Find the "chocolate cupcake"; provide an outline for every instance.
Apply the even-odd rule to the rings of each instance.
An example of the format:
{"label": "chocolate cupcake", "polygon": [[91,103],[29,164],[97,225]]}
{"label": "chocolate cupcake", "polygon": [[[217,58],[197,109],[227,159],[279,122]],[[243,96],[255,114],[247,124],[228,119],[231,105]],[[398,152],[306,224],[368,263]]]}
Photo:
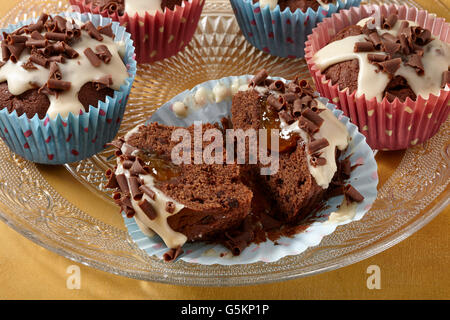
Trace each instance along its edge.
{"label": "chocolate cupcake", "polygon": [[[388,10],[383,10],[380,17],[364,17],[365,10],[361,10],[360,19],[356,24],[348,25],[332,34],[326,44],[313,50],[307,57],[307,62],[320,92],[335,102],[351,115],[354,122],[359,124],[361,130],[370,139],[369,143],[373,148],[390,149],[401,149],[424,141],[433,135],[446,117],[448,110],[445,106],[448,99],[448,83],[450,79],[450,45],[443,31],[429,28],[432,20],[426,13],[412,17],[406,14],[414,11],[406,7],[398,7],[390,6]],[[349,106],[356,105],[348,100],[357,100],[356,111],[351,110]],[[333,93],[336,88],[338,92],[345,93],[346,99],[342,99],[342,93],[337,96]],[[366,106],[361,106],[365,100]],[[334,89],[325,89],[326,86]],[[439,102],[433,107],[435,101]]]}
{"label": "chocolate cupcake", "polygon": [[66,15],[50,16],[44,13],[36,21],[28,21],[4,30],[1,44],[2,52],[2,61],[0,69],[0,94],[3,138],[11,149],[25,158],[35,162],[57,164],[81,160],[101,150],[114,136],[117,132],[134,76],[136,62],[132,60],[133,48],[128,35],[118,25],[90,15]]}
{"label": "chocolate cupcake", "polygon": [[136,60],[140,63],[148,63],[164,59],[174,55],[183,49],[191,40],[196,29],[205,0],[159,0],[153,1],[131,0],[69,0],[76,11],[96,13],[110,18],[114,21],[120,22],[132,36],[136,50]]}
{"label": "chocolate cupcake", "polygon": [[[169,249],[166,260],[172,260],[182,253],[181,247],[187,242],[204,241],[223,244],[235,255],[239,255],[251,243],[279,237],[283,235],[292,236],[305,218],[320,210],[328,198],[342,193],[349,203],[361,203],[365,198],[346,181],[350,176],[352,169],[350,158],[340,159],[339,155],[349,147],[350,134],[344,124],[320,101],[306,81],[297,79],[289,84],[267,78],[267,74],[263,69],[247,84],[241,86],[232,97],[230,119],[222,119],[221,124],[204,124],[199,128],[197,123],[186,128],[155,123],[139,126],[112,143],[116,147],[117,167],[107,172],[108,182],[107,187],[115,189],[114,199],[126,216],[135,218],[140,228],[147,234],[154,232],[160,236]],[[277,165],[268,164],[260,159],[253,162],[255,155],[251,145],[246,143],[243,151],[232,143],[233,152],[227,140],[232,127],[236,132],[265,132],[270,143],[263,148],[277,159]],[[217,147],[213,162],[208,162],[203,151],[210,146],[212,140]],[[213,130],[216,134],[214,140],[202,139],[200,151],[195,135],[203,136]],[[182,132],[183,140],[186,135],[192,138],[180,150],[180,141],[173,136],[180,137]],[[211,90],[216,102],[223,99],[222,90]],[[174,155],[183,154],[183,162],[174,162]]]}
{"label": "chocolate cupcake", "polygon": [[360,0],[329,1],[325,0],[230,0],[232,6],[239,25],[246,39],[253,45],[259,49],[269,54],[282,57],[295,58],[304,56],[304,44],[308,36],[317,23],[337,12],[343,9],[347,9],[354,6],[359,6]]}

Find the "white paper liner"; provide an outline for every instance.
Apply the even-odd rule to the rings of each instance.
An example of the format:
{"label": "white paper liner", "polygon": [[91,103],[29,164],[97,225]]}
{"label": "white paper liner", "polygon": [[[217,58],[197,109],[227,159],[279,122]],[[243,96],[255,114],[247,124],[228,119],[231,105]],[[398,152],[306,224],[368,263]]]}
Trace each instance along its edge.
{"label": "white paper liner", "polygon": [[[358,190],[364,197],[364,201],[357,205],[355,216],[340,222],[328,222],[328,216],[332,211],[337,211],[337,207],[341,204],[343,196],[335,197],[328,200],[326,208],[313,216],[314,221],[307,229],[291,238],[283,237],[276,241],[277,246],[270,239],[263,243],[250,245],[238,256],[234,256],[224,246],[217,244],[207,244],[202,242],[186,243],[183,247],[184,253],[178,258],[186,262],[197,263],[207,265],[218,264],[225,265],[246,264],[258,262],[274,262],[286,256],[300,254],[309,247],[318,245],[325,236],[333,233],[337,226],[360,220],[370,209],[377,196],[377,186],[378,182],[377,167],[372,149],[367,145],[365,138],[343,113],[332,104],[328,103],[326,98],[319,98],[347,128],[351,138],[348,149],[341,157],[342,159],[351,154],[350,158],[352,165],[359,164],[353,171],[348,182]],[[212,90],[217,83],[230,87],[237,79],[245,83],[254,76],[248,75],[234,77],[228,77],[217,80],[208,81],[199,85],[176,96],[157,110],[149,120],[151,122],[158,122],[162,124],[187,127],[197,121],[214,123],[231,114],[231,97],[219,103],[211,101],[202,107],[191,105],[189,115],[184,118],[177,117],[172,110],[172,103],[179,101],[190,101],[196,91],[201,87]],[[133,241],[148,254],[162,259],[163,254],[169,250],[158,235],[151,237],[144,234],[139,228],[134,218],[130,219],[123,215],[126,226]]]}

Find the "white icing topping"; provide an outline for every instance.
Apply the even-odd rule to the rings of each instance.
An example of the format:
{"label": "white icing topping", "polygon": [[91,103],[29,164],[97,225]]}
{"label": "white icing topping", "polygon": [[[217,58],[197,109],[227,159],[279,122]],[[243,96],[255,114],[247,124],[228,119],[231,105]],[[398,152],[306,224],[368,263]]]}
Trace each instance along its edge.
{"label": "white icing topping", "polygon": [[[143,182],[143,184],[151,189],[155,194],[155,200],[151,199],[148,195],[144,194],[142,199],[148,201],[152,206],[156,214],[156,218],[152,220],[149,218],[139,206],[139,202],[131,198],[132,205],[135,212],[136,222],[138,221],[143,225],[138,225],[142,231],[143,226],[158,234],[169,248],[176,248],[183,245],[187,241],[187,237],[183,234],[175,231],[168,224],[167,220],[170,216],[179,213],[184,207],[184,205],[170,198],[157,188],[155,186],[154,177],[150,174],[140,174],[139,177]],[[115,173],[116,175],[125,174],[127,180],[130,176],[129,170],[123,168],[120,158],[117,158],[117,168]],[[175,209],[173,213],[166,212],[166,205],[169,201],[175,204]],[[150,232],[147,229],[146,232]]]}
{"label": "white icing topping", "polygon": [[259,0],[260,6],[262,8],[263,8],[267,6],[272,10],[278,5],[278,0]]}
{"label": "white icing topping", "polygon": [[[66,59],[65,63],[57,63],[62,75],[62,80],[70,82],[71,86],[70,90],[60,92],[58,96],[54,95],[48,95],[50,105],[47,113],[53,120],[59,113],[64,119],[71,111],[76,117],[80,111],[85,109],[78,99],[78,94],[82,86],[87,83],[101,78],[106,75],[111,75],[113,82],[111,88],[115,90],[119,90],[121,86],[129,76],[126,68],[119,53],[123,51],[124,43],[115,42],[112,38],[103,35],[103,41],[100,42],[90,37],[86,31],[82,31],[81,40],[77,40],[69,45],[78,52],[79,56],[73,59]],[[30,84],[34,83],[40,87],[46,83],[49,77],[49,70],[39,65],[34,64],[38,70],[26,70],[21,66],[28,61],[30,55],[25,49],[16,65],[9,59],[4,66],[0,68],[0,82],[8,81],[8,90],[14,95],[19,95],[28,90],[35,88]],[[86,48],[91,48],[94,52],[97,45],[103,45],[107,46],[112,55],[111,61],[107,64],[102,62],[99,68],[93,67],[83,52]],[[76,22],[80,26],[84,24],[81,22]]]}
{"label": "white icing topping", "polygon": [[326,223],[328,224],[332,224],[341,223],[350,220],[354,218],[356,214],[357,205],[359,205],[355,202],[349,202],[344,196],[344,198],[338,210],[334,212],[330,213],[330,214]]}
{"label": "white icing topping", "polygon": [[224,85],[219,82],[213,88],[212,92],[216,103],[219,103],[231,97],[231,92],[230,88]]}
{"label": "white icing topping", "polygon": [[[319,131],[313,135],[314,140],[324,138],[328,140],[329,144],[328,146],[320,150],[321,156],[326,159],[326,164],[322,166],[318,166],[314,167],[310,162],[311,157],[307,151],[307,161],[310,173],[314,178],[317,184],[324,189],[327,189],[337,169],[335,157],[335,149],[337,148],[342,151],[347,148],[349,139],[349,134],[345,125],[337,119],[331,111],[324,105],[320,101],[316,100],[318,104],[318,108],[324,111],[319,113],[319,116],[324,119]],[[297,133],[301,136],[307,147],[312,138],[303,130],[299,126],[299,120],[296,121],[290,125],[288,125],[281,120],[281,136],[288,136],[293,132]]]}
{"label": "white icing topping", "polygon": [[[133,16],[137,14],[140,16],[144,16],[146,12],[150,15],[152,15],[156,13],[157,10],[162,11],[161,6],[162,1],[160,0],[125,0],[125,12],[127,12],[129,16]],[[180,4],[183,8],[185,6],[184,1]],[[184,0],[189,2],[192,0]]]}
{"label": "white icing topping", "polygon": [[[387,73],[383,72],[375,72],[379,69],[373,64],[369,63],[367,56],[369,54],[387,54],[381,51],[365,52],[354,52],[354,46],[356,42],[365,42],[366,35],[357,35],[348,37],[331,43],[322,48],[314,55],[313,60],[321,71],[337,63],[355,59],[359,61],[358,88],[356,94],[357,98],[365,93],[366,99],[371,99],[375,97],[380,102],[383,98],[383,93],[389,81],[389,77]],[[427,99],[430,94],[438,95],[441,89],[442,76],[443,72],[447,70],[450,64],[450,45],[432,37],[434,40],[423,47],[424,53],[422,58],[422,62],[425,72],[423,76],[419,76],[413,68],[402,63],[395,75],[404,77],[416,95]],[[402,20],[398,20],[391,30],[387,30],[377,27],[380,37],[385,31],[397,37]],[[360,21],[358,25],[362,26],[372,18],[368,18]],[[408,21],[410,26],[416,26],[415,23]]]}

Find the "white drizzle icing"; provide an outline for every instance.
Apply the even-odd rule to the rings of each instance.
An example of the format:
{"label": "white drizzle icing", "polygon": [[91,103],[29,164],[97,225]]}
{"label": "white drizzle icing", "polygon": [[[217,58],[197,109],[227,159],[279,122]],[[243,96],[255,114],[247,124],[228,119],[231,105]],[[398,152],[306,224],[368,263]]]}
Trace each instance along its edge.
{"label": "white drizzle icing", "polygon": [[[324,138],[328,140],[329,144],[328,146],[320,150],[321,156],[326,159],[326,164],[322,166],[318,166],[314,167],[310,162],[311,157],[307,151],[307,161],[309,170],[318,185],[325,189],[327,189],[337,169],[335,157],[335,149],[337,148],[342,151],[347,148],[349,139],[349,134],[345,125],[337,119],[334,115],[323,103],[316,99],[318,105],[317,107],[323,111],[319,113],[319,116],[324,119],[319,131],[313,135],[314,140]],[[300,128],[298,120],[289,125],[281,120],[281,136],[288,136],[293,132],[299,134],[307,147],[311,139],[310,135]]]}
{"label": "white drizzle icing", "polygon": [[[69,44],[71,47],[78,52],[79,56],[73,59],[66,59],[65,63],[57,63],[62,74],[62,80],[71,82],[71,86],[70,90],[60,92],[58,96],[54,95],[48,95],[50,105],[47,112],[50,118],[55,119],[59,113],[65,119],[71,111],[76,116],[80,111],[85,109],[78,99],[78,93],[83,85],[89,82],[97,80],[106,75],[111,75],[113,82],[111,88],[115,90],[119,90],[121,86],[129,76],[125,65],[119,53],[124,51],[122,50],[123,42],[116,42],[110,37],[103,35],[103,41],[100,42],[90,37],[86,31],[82,31],[81,39]],[[9,59],[4,66],[0,68],[0,82],[7,81],[9,91],[14,95],[19,95],[29,90],[35,88],[30,84],[34,83],[41,87],[46,83],[49,77],[49,70],[39,65],[34,64],[38,70],[26,70],[21,66],[28,61],[30,54],[25,50],[16,64]],[[107,46],[112,55],[111,61],[107,64],[102,62],[100,67],[94,68],[83,52],[87,47],[95,51],[95,47],[101,44]],[[76,21],[77,26],[83,25],[84,23]]]}
{"label": "white drizzle icing", "polygon": [[[131,198],[132,205],[135,212],[136,222],[139,221],[138,226],[145,233],[149,233],[149,230],[154,232],[160,236],[168,248],[176,248],[183,245],[187,241],[187,237],[183,234],[175,231],[168,224],[167,219],[171,216],[180,212],[185,206],[165,195],[162,191],[155,187],[154,177],[150,174],[140,174],[139,177],[143,182],[143,184],[151,189],[155,194],[155,200],[151,199],[148,195],[144,194],[142,199],[148,201],[152,206],[156,213],[156,217],[153,221],[147,216],[139,206],[138,202]],[[115,172],[116,176],[124,173],[128,181],[131,175],[129,170],[123,168],[120,158],[117,158],[117,168]],[[170,201],[175,204],[175,209],[173,213],[166,212],[166,203]],[[128,133],[125,138],[125,143],[128,138],[139,130],[139,126]],[[122,146],[123,152],[125,151]]]}
{"label": "white drizzle icing", "polygon": [[344,222],[346,221],[351,220],[355,217],[356,213],[357,205],[359,205],[355,202],[349,202],[344,196],[344,198],[337,211],[331,212],[326,223],[329,224],[334,224]]}
{"label": "white drizzle icing", "polygon": [[[162,11],[161,6],[162,1],[160,0],[125,0],[125,12],[127,12],[129,16],[135,16],[133,15],[137,14],[140,16],[144,16],[146,12],[150,15],[152,15],[156,13],[157,10]],[[181,5],[183,7],[185,6],[184,1],[183,1]],[[192,0],[184,0],[189,2]]]}
{"label": "white drizzle icing", "polygon": [[[375,72],[379,69],[368,61],[367,55],[375,53],[378,54],[387,54],[384,52],[354,52],[354,46],[356,42],[365,42],[366,36],[364,35],[345,37],[344,39],[332,42],[316,52],[313,59],[317,66],[322,71],[334,64],[358,58],[359,66],[357,97],[361,96],[365,93],[366,99],[371,99],[375,97],[380,102],[383,98],[383,93],[389,81],[389,76],[384,72]],[[428,98],[430,94],[438,95],[441,89],[442,76],[443,72],[447,70],[450,63],[450,45],[438,39],[432,37],[433,41],[423,47],[424,51],[422,62],[425,72],[423,76],[417,75],[415,69],[402,63],[400,67],[395,74],[404,77],[407,81],[411,88],[417,96],[421,95],[424,99]],[[387,30],[377,27],[379,34],[387,32],[397,37],[402,20],[398,20],[391,30]],[[357,25],[364,26],[370,18],[362,19]],[[408,21],[410,26],[418,26],[414,22]]]}

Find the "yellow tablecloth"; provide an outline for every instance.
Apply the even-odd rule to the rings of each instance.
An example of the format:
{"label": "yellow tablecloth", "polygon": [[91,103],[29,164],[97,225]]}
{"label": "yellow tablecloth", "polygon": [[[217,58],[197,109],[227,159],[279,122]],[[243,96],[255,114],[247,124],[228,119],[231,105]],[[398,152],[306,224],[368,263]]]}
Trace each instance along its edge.
{"label": "yellow tablecloth", "polygon": [[[0,223],[0,299],[450,299],[450,276],[448,270],[450,263],[450,236],[450,208],[447,208],[424,228],[397,245],[373,257],[344,268],[310,277],[270,284],[253,286],[221,288],[195,287],[182,287],[135,280],[102,272],[73,262],[43,248],[20,235],[3,223]],[[52,186],[75,205],[108,223],[124,228],[120,214],[110,214],[118,209],[100,201],[85,189],[61,167],[39,166],[40,170]],[[450,20],[450,0],[443,0],[434,2],[427,0],[416,0],[429,10]],[[367,289],[368,267],[376,264],[380,269],[381,289]],[[68,289],[67,282],[69,275],[68,268],[73,265],[79,265],[81,277],[80,289]],[[387,177],[401,157],[401,153],[394,153],[388,156],[392,160],[380,168],[380,178]],[[0,13],[3,14],[20,1],[0,0]]]}

